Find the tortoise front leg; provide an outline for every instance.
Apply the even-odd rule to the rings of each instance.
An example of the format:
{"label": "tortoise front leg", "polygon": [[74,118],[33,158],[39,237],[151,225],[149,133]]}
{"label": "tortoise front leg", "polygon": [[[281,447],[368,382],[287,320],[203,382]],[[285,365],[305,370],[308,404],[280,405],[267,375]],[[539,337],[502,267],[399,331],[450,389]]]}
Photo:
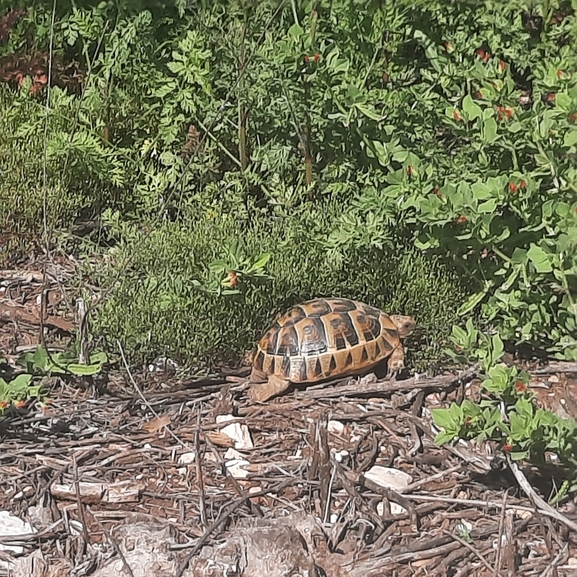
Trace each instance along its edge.
{"label": "tortoise front leg", "polygon": [[388,363],[388,369],[386,377],[391,379],[396,377],[400,371],[404,368],[404,350],[403,345],[399,343],[389,358]]}
{"label": "tortoise front leg", "polygon": [[263,383],[252,383],[247,393],[248,397],[253,401],[263,402],[286,391],[290,385],[290,381],[282,379],[274,375],[270,375],[267,382]]}

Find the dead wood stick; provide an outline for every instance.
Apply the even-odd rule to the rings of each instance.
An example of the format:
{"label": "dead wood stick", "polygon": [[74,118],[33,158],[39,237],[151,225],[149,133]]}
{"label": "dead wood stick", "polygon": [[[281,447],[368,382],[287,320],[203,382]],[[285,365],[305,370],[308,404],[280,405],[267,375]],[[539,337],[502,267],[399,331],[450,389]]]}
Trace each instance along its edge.
{"label": "dead wood stick", "polygon": [[202,526],[206,529],[207,523],[206,506],[203,471],[202,466],[202,457],[200,451],[200,425],[201,413],[199,409],[197,416],[197,427],[194,434],[194,442],[196,462],[196,473],[199,492],[199,504],[200,518]]}
{"label": "dead wood stick", "polygon": [[570,546],[566,542],[564,546],[558,553],[552,561],[548,565],[539,575],[538,577],[547,577],[555,569],[557,565],[564,561],[568,555],[568,547]]}
{"label": "dead wood stick", "polygon": [[483,564],[493,575],[497,576],[497,573],[493,567],[489,563],[485,557],[474,547],[472,545],[453,533],[447,530],[443,530],[443,534],[444,533],[452,538],[471,551]]}
{"label": "dead wood stick", "polygon": [[[401,496],[411,500],[428,501],[436,501],[450,503],[480,507],[484,507],[501,509],[502,503],[497,502],[471,499],[460,499],[437,496],[416,494],[402,494]],[[522,505],[508,505],[508,510],[514,510],[525,511],[533,513],[538,513],[561,521],[560,517],[577,527],[577,525],[550,507],[548,509],[531,507]]]}
{"label": "dead wood stick", "polygon": [[8,535],[0,536],[0,544],[19,546],[27,546],[30,544],[37,545],[39,540],[53,540],[58,535],[54,530],[65,521],[61,518],[60,518],[48,527],[36,533],[31,533]]}
{"label": "dead wood stick", "polygon": [[[318,385],[296,393],[295,397],[299,399],[315,398],[322,399],[343,396],[354,396],[379,393],[386,394],[397,392],[410,391],[415,389],[446,388],[463,381],[468,381],[476,374],[478,367],[474,366],[456,375],[452,374],[429,378],[417,376],[402,381],[382,380],[372,383],[362,384],[356,380],[346,379],[342,385],[344,380],[332,381],[322,385]],[[326,387],[336,383],[337,385],[327,389]]]}
{"label": "dead wood stick", "polygon": [[74,478],[74,485],[77,503],[79,517],[82,524],[82,530],[84,538],[85,544],[88,545],[90,544],[90,538],[87,525],[85,513],[85,509],[82,502],[80,494],[80,487],[77,461],[75,452],[73,452],[72,455]]}
{"label": "dead wood stick", "polygon": [[577,524],[566,517],[561,513],[552,507],[538,495],[516,463],[507,454],[507,458],[509,466],[518,483],[529,499],[534,505],[539,512],[559,521],[564,524],[570,529],[577,532]]}
{"label": "dead wood stick", "polygon": [[507,573],[507,577],[514,577],[517,573],[517,549],[515,540],[516,524],[514,519],[515,513],[508,509],[505,513],[504,530],[503,535],[505,543],[504,549],[505,563]]}
{"label": "dead wood stick", "polygon": [[[117,342],[123,363],[128,375],[131,382],[137,392],[139,396],[147,407],[157,419],[160,419],[159,415],[156,412],[152,407],[141,391],[136,382],[131,372],[126,359],[123,348],[119,340]],[[189,448],[178,436],[177,437],[167,425],[163,425],[163,426],[174,440],[182,446],[185,450],[189,451]]]}
{"label": "dead wood stick", "polygon": [[[396,557],[408,554],[439,547],[446,545],[452,542],[451,536],[439,536],[427,540],[413,541],[405,545],[401,545],[393,548],[388,552],[388,556],[392,557]],[[377,556],[375,550],[372,555]]]}
{"label": "dead wood stick", "polygon": [[534,375],[543,375],[559,373],[577,373],[577,362],[563,361],[550,361],[547,365],[530,370],[529,372]]}
{"label": "dead wood stick", "polygon": [[[390,554],[380,559],[379,568],[384,566],[380,563],[402,563],[412,561],[428,559],[441,555],[446,555],[453,551],[462,547],[461,543],[455,542],[449,542],[448,544],[419,551],[402,553],[394,555],[394,556]],[[359,562],[359,569],[361,569],[361,565]],[[365,573],[359,572],[360,575]]]}
{"label": "dead wood stick", "polygon": [[446,479],[450,475],[455,472],[463,471],[464,467],[461,463],[448,469],[444,470],[425,478],[419,480],[415,482],[410,484],[405,488],[404,492],[407,493],[426,485],[430,482],[440,479]]}
{"label": "dead wood stick", "polygon": [[504,522],[507,509],[506,507],[507,503],[508,494],[508,490],[506,490],[503,495],[502,506],[499,522],[498,538],[496,555],[495,568],[494,572],[498,575],[499,574],[502,560],[501,556],[502,548],[502,542]]}

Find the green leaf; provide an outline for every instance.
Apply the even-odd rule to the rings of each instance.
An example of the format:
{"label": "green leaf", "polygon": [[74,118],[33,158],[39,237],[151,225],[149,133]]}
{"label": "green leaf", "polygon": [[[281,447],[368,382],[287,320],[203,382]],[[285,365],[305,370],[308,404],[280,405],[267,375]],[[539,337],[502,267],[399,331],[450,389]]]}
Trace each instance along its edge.
{"label": "green leaf", "polygon": [[220,272],[226,270],[230,268],[229,264],[225,261],[220,259],[218,260],[212,261],[209,265],[209,269],[213,272]]}
{"label": "green leaf", "polygon": [[266,264],[267,264],[271,257],[271,253],[264,253],[260,255],[257,259],[252,265],[249,270],[249,272],[251,272],[264,268]]}
{"label": "green leaf", "polygon": [[493,362],[498,362],[503,355],[504,351],[504,345],[501,339],[499,334],[494,334],[492,337],[492,354]]}
{"label": "green leaf", "polygon": [[361,103],[356,102],[354,105],[360,112],[372,120],[379,121],[383,120],[387,116],[382,116],[378,114],[376,110],[371,106]]}
{"label": "green leaf", "polygon": [[303,35],[304,33],[303,29],[297,24],[295,23],[289,28],[288,33],[296,39]]}
{"label": "green leaf", "polygon": [[550,261],[549,256],[543,249],[536,245],[537,244],[532,243],[527,253],[527,255],[530,260],[538,273],[548,273],[552,271],[552,266]]}
{"label": "green leaf", "polygon": [[480,204],[477,208],[477,212],[481,214],[485,214],[494,212],[496,208],[497,204],[497,203],[496,199],[490,199]]}
{"label": "green leaf", "polygon": [[515,409],[519,415],[523,417],[528,419],[532,419],[534,412],[534,408],[530,400],[526,398],[522,398],[517,401],[515,405]]}
{"label": "green leaf", "polygon": [[497,124],[494,118],[488,118],[484,120],[483,125],[482,138],[485,142],[490,143],[494,142],[497,138]]}
{"label": "green leaf", "polygon": [[8,390],[15,396],[22,393],[26,391],[29,386],[32,379],[32,374],[21,374],[8,383]]}
{"label": "green leaf", "polygon": [[469,119],[470,120],[474,120],[482,116],[482,111],[480,107],[474,102],[470,95],[467,94],[463,100],[463,109]]}
{"label": "green leaf", "polygon": [[453,335],[453,339],[459,344],[464,344],[467,340],[467,334],[463,329],[456,325],[453,325],[452,330]]}
{"label": "green leaf", "polygon": [[474,195],[477,200],[484,200],[488,199],[492,197],[492,192],[490,187],[485,184],[481,182],[474,182],[470,188]]}
{"label": "green leaf", "polygon": [[573,129],[565,134],[564,141],[564,146],[566,147],[570,147],[576,144],[577,144],[577,130]]}
{"label": "green leaf", "polygon": [[94,353],[90,356],[90,364],[103,364],[107,362],[108,358],[106,353],[102,351]]}
{"label": "green leaf", "polygon": [[[494,284],[493,281],[485,281],[485,286],[483,290],[473,295],[458,309],[457,313],[460,317],[466,315],[472,311],[485,297]],[[455,330],[453,327],[453,331]]]}
{"label": "green leaf", "polygon": [[439,446],[441,446],[453,440],[456,436],[456,434],[451,433],[444,431],[440,431],[436,436],[434,440],[434,443]]}
{"label": "green leaf", "polygon": [[70,364],[66,365],[66,369],[70,372],[75,375],[80,375],[84,376],[97,374],[102,368],[102,366],[100,363],[96,364],[86,365],[75,363]]}
{"label": "green leaf", "polygon": [[350,102],[352,104],[358,105],[359,103],[363,103],[366,99],[364,95],[360,89],[356,85],[350,84],[347,87],[347,95]]}
{"label": "green leaf", "polygon": [[451,409],[439,408],[431,411],[433,420],[436,426],[454,434],[458,431],[459,423],[455,419],[452,413]]}
{"label": "green leaf", "polygon": [[48,355],[46,350],[41,346],[39,346],[32,357],[33,368],[43,371],[45,370],[48,362]]}
{"label": "green leaf", "polygon": [[513,451],[509,453],[513,461],[518,461],[526,459],[529,455],[529,451]]}

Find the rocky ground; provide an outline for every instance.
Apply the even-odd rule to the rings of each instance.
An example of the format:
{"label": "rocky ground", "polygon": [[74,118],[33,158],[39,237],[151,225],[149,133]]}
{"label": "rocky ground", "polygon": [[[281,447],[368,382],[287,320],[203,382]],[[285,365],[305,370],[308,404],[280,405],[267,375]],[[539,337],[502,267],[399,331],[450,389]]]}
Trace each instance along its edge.
{"label": "rocky ground", "polygon": [[[430,409],[473,395],[478,382],[474,367],[454,373],[389,382],[368,376],[297,389],[263,404],[248,401],[242,374],[196,378],[160,361],[133,372],[123,363],[120,343],[118,364],[92,377],[50,377],[49,404],[31,403],[5,413],[0,425],[0,574],[22,577],[125,575],[129,577],[232,576],[445,576],[577,576],[577,501],[569,498],[554,508],[546,504],[556,478],[554,466],[545,471],[510,463],[489,445],[434,446]],[[52,351],[63,350],[76,333],[82,311],[72,299],[67,285],[74,276],[74,263],[64,259],[44,267],[42,263],[0,272],[0,354],[13,366],[18,355],[36,348],[41,334]],[[577,416],[577,365],[555,363],[532,367],[533,386],[542,404],[561,414]]]}

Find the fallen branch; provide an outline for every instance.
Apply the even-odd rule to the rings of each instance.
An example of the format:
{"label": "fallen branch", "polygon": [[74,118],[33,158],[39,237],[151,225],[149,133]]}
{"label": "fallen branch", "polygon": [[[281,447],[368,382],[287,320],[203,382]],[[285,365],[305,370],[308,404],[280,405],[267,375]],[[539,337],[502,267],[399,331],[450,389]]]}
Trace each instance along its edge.
{"label": "fallen branch", "polygon": [[[350,379],[333,381],[295,393],[296,398],[301,399],[313,398],[322,399],[344,396],[355,396],[371,394],[389,394],[397,392],[405,392],[417,389],[433,389],[438,388],[442,389],[471,380],[477,372],[478,367],[474,366],[457,375],[452,374],[429,378],[417,376],[402,381],[384,380],[378,380],[374,382],[364,382]],[[344,383],[345,384],[325,388],[335,383]]]}
{"label": "fallen branch", "polygon": [[544,514],[559,521],[565,525],[570,529],[577,532],[577,523],[573,522],[551,506],[538,495],[516,463],[507,455],[508,464],[512,472],[520,486],[532,503],[533,503],[540,513]]}

